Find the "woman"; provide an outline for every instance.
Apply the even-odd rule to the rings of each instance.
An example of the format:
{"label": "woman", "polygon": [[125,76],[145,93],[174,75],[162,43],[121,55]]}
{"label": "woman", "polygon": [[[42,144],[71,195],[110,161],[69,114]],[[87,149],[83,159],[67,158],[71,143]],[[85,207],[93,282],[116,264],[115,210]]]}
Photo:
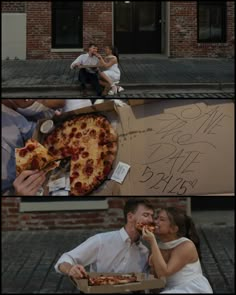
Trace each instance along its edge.
{"label": "woman", "polygon": [[200,261],[199,262],[200,256],[199,239],[192,219],[180,210],[172,207],[161,209],[156,222],[157,228],[156,233],[161,242],[157,243],[154,234],[144,228],[143,231],[143,238],[150,243],[152,253],[149,260],[150,265],[154,268],[154,272],[157,277],[166,277],[166,288],[160,293],[213,293],[212,289],[207,279],[203,276]]}
{"label": "woman", "polygon": [[106,55],[104,60],[100,54],[96,54],[97,58],[98,57],[100,66],[105,68],[105,70],[99,72],[100,80],[100,84],[105,87],[104,91],[103,91],[102,95],[108,95],[106,94],[113,95],[118,93],[116,92],[120,92],[124,90],[122,87],[116,85],[120,80],[120,71],[118,65],[119,60],[118,55],[115,48],[110,46],[106,46],[105,49],[105,53]]}

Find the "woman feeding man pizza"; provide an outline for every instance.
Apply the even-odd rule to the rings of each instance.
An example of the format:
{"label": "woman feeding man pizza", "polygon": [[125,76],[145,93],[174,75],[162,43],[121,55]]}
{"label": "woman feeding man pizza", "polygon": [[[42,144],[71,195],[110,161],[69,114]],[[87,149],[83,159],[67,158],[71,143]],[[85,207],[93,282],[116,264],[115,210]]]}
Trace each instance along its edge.
{"label": "woman feeding man pizza", "polygon": [[[154,208],[147,199],[129,199],[124,206],[125,225],[120,230],[98,234],[90,238],[73,250],[63,254],[55,266],[56,271],[78,279],[87,277],[85,267],[90,265],[90,272],[111,272],[127,274],[133,272],[141,272],[148,273],[151,268],[156,278],[165,277],[167,283],[162,293],[213,293],[210,285],[207,279],[203,276],[200,262],[199,241],[193,222],[184,212],[175,208],[166,208],[160,210],[157,218],[154,223]],[[142,243],[142,239],[147,240],[151,248],[151,254],[146,246]],[[157,235],[159,242],[157,242],[154,233]]]}

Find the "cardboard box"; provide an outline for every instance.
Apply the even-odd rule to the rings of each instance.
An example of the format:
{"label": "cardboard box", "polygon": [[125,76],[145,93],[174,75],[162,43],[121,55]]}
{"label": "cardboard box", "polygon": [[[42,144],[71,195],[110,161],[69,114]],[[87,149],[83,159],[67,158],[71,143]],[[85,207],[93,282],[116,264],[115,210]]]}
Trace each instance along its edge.
{"label": "cardboard box", "polygon": [[[105,114],[116,128],[118,135],[118,151],[112,173],[120,161],[130,165],[130,169],[122,185],[109,179],[90,196],[130,196],[135,195],[152,196],[165,195],[172,196],[222,194],[232,194],[234,189],[234,104],[231,99],[227,100],[202,99],[188,100],[159,100],[140,100],[132,100],[131,104],[123,107],[118,107],[111,101],[66,113],[54,120],[65,120],[73,115],[94,112]],[[40,139],[40,135],[37,129],[36,138]]]}
{"label": "cardboard box", "polygon": [[[71,279],[74,284],[81,292],[86,293],[100,293],[104,294],[105,293],[128,293],[132,291],[139,291],[146,290],[159,289],[164,288],[165,284],[165,280],[163,279],[157,279],[152,275],[150,275],[146,278],[144,273],[136,273],[137,279],[138,277],[138,282],[131,283],[122,285],[115,285],[89,286],[88,284],[88,280],[86,279]],[[88,273],[90,277],[96,277],[102,275],[120,275],[116,273]]]}

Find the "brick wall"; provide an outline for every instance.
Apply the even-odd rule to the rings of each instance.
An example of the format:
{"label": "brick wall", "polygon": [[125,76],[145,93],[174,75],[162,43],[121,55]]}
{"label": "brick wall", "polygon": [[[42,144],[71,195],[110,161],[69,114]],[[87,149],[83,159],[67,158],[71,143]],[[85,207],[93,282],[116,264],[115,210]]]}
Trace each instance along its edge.
{"label": "brick wall", "polygon": [[[89,229],[98,228],[110,229],[108,228],[119,228],[124,224],[123,213],[123,207],[124,203],[127,198],[108,198],[109,208],[108,210],[90,211],[69,211],[65,212],[61,211],[57,212],[25,212],[21,213],[19,210],[21,198],[17,197],[1,197],[2,211],[2,230],[29,230],[52,229],[79,229],[85,227]],[[152,202],[155,208],[158,208],[164,206],[176,206],[186,210],[186,203],[187,205],[186,197],[169,197],[167,198],[159,197],[157,198],[149,198]]]}
{"label": "brick wall", "polygon": [[22,1],[5,1],[1,2],[1,12],[6,13],[23,13],[25,12],[26,2]]}
{"label": "brick wall", "polygon": [[[49,58],[58,59],[75,59],[80,53],[72,52],[51,52],[51,46],[52,40],[51,36],[52,32],[51,23],[51,2],[29,1],[31,2],[27,2],[27,59],[51,59]],[[86,51],[88,45],[91,41],[96,43],[102,49],[106,43],[108,45],[112,44],[112,2],[96,2],[84,1],[83,6],[83,47]]]}
{"label": "brick wall", "polygon": [[234,1],[227,1],[227,43],[197,43],[197,1],[171,1],[170,4],[170,56],[173,57],[234,57]]}

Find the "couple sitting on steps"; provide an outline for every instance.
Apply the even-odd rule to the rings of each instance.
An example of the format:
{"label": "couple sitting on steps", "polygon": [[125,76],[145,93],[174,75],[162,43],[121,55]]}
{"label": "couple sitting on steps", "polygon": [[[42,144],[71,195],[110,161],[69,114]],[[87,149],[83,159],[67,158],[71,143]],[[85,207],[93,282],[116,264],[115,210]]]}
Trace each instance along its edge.
{"label": "couple sitting on steps", "polygon": [[[117,86],[120,80],[120,71],[118,65],[119,59],[117,54],[115,48],[110,46],[106,46],[104,50],[106,55],[104,58],[98,53],[98,47],[93,43],[89,43],[88,53],[80,55],[71,65],[70,68],[73,69],[77,67],[80,69],[78,79],[80,83],[81,91],[83,91],[83,95],[86,95],[86,84],[90,83],[96,91],[97,96],[101,96],[112,95],[116,94],[124,90],[121,86]],[[104,88],[102,92],[102,87]]]}

